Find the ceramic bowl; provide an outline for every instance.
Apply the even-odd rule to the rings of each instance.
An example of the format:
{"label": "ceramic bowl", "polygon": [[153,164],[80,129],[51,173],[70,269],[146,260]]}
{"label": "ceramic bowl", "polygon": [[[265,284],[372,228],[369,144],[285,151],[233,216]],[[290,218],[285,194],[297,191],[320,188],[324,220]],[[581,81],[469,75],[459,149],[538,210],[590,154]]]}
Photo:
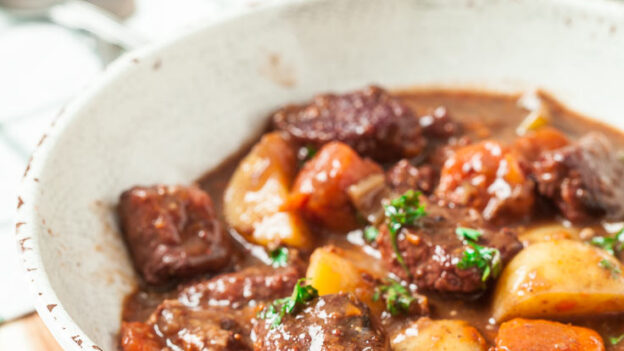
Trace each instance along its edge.
{"label": "ceramic bowl", "polygon": [[113,218],[113,208],[121,191],[135,184],[190,183],[256,134],[268,112],[285,103],[306,100],[317,92],[349,90],[374,82],[392,88],[429,85],[513,91],[537,87],[552,93],[572,108],[624,128],[624,3],[596,0],[303,0],[276,2],[229,15],[190,34],[121,58],[89,90],[66,108],[44,136],[25,173],[19,200],[16,232],[27,278],[36,297],[38,312],[65,350],[116,350],[122,300],[135,287],[135,276]]}

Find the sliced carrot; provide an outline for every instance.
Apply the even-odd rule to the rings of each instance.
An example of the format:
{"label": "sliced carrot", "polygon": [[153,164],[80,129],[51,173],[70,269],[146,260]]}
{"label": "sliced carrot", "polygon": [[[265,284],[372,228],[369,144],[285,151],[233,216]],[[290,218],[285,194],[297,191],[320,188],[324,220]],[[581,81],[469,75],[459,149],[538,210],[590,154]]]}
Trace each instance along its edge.
{"label": "sliced carrot", "polygon": [[543,320],[532,320],[517,318],[502,324],[496,338],[496,346],[495,351],[550,351],[555,350],[578,351],[604,351],[605,347],[602,339],[598,333],[591,329],[555,322]]}
{"label": "sliced carrot", "polygon": [[158,351],[162,349],[151,326],[147,324],[139,322],[123,322],[121,330],[121,349],[124,351]]}
{"label": "sliced carrot", "polygon": [[354,210],[347,193],[347,188],[366,177],[375,173],[382,173],[381,167],[371,160],[362,158],[346,144],[339,142],[331,142],[322,147],[314,158],[307,162],[296,178],[292,190],[288,204],[290,208],[299,210],[306,218],[318,222],[332,230],[345,231],[354,228],[357,224]]}

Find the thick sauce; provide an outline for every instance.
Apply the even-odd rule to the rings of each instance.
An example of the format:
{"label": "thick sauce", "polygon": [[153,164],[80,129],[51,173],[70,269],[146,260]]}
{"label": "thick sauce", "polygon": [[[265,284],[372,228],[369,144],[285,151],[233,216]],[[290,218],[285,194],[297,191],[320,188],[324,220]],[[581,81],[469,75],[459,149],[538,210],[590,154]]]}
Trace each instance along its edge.
{"label": "thick sauce", "polygon": [[[443,105],[453,118],[461,123],[465,129],[465,134],[476,140],[485,139],[494,139],[506,143],[517,137],[516,128],[527,115],[527,110],[518,105],[519,96],[502,95],[459,91],[408,91],[397,93],[406,104],[419,115]],[[482,296],[478,299],[459,299],[455,296],[446,296],[426,292],[431,306],[431,319],[449,318],[465,320],[478,329],[491,345],[498,329],[491,319],[490,303],[491,295]],[[582,117],[568,110],[546,95],[540,97],[548,106],[552,115],[551,125],[564,132],[573,138],[577,138],[590,130],[604,133],[618,149],[624,148],[624,136],[618,131],[599,123]],[[124,307],[123,321],[145,321],[161,301],[176,294],[174,286],[159,292],[144,285],[128,298]],[[226,161],[220,167],[196,181],[213,199],[216,211],[223,221],[222,204],[224,191],[231,176],[242,157],[249,151],[248,146]],[[569,319],[562,321],[592,328],[602,335],[608,350],[624,350],[624,345],[611,346],[608,338],[624,334],[624,315]],[[361,230],[356,230],[348,235],[327,233],[318,246],[329,243],[365,254],[378,254],[370,247],[365,247]],[[252,254],[242,254],[236,266],[229,267],[226,271],[236,271],[243,267],[257,264],[266,259],[254,245],[246,243],[242,238],[230,229],[237,241],[239,252],[248,252]],[[597,222],[590,225],[597,233],[604,233],[603,224]],[[521,221],[511,226],[526,228],[540,223],[535,221],[527,224]],[[566,221],[550,218],[544,221],[570,224]],[[395,328],[403,322],[398,320],[388,327]],[[378,259],[372,259],[372,265],[382,265]],[[192,281],[197,281],[204,277],[197,277]]]}

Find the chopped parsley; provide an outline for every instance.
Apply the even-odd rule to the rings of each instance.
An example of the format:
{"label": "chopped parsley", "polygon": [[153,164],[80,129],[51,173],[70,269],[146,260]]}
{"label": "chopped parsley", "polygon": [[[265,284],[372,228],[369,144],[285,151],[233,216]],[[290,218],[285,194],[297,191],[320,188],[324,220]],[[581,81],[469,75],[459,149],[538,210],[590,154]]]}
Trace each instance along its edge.
{"label": "chopped parsley", "polygon": [[426,216],[425,206],[419,202],[421,193],[413,190],[408,190],[407,192],[391,201],[389,205],[384,206],[385,214],[392,244],[398,262],[409,275],[409,271],[401,254],[398,247],[397,236],[402,228],[415,225],[418,219]]}
{"label": "chopped parsley", "polygon": [[463,240],[478,241],[478,240],[482,234],[478,230],[470,228],[460,227],[456,228],[456,233],[460,239],[461,240]]}
{"label": "chopped parsley", "polygon": [[476,243],[482,234],[477,230],[469,228],[458,227],[456,230],[456,234],[467,243],[468,247],[464,251],[461,260],[457,263],[457,267],[461,269],[468,269],[472,267],[477,267],[482,273],[481,281],[485,283],[490,276],[496,278],[500,273],[502,269],[502,263],[499,249],[481,246]]}
{"label": "chopped parsley", "polygon": [[603,259],[599,262],[599,266],[609,271],[614,279],[617,279],[621,274],[622,273],[619,267],[618,267],[608,260],[607,259]]}
{"label": "chopped parsley", "polygon": [[258,314],[258,318],[269,321],[271,324],[271,328],[278,327],[286,314],[293,314],[303,305],[307,302],[317,297],[318,297],[318,292],[314,287],[307,285],[303,285],[307,279],[302,277],[296,284],[290,297],[278,299],[274,301],[263,309]]}
{"label": "chopped parsley", "polygon": [[614,337],[610,337],[609,340],[611,344],[611,345],[615,345],[620,343],[623,339],[624,341],[624,334]]}
{"label": "chopped parsley", "polygon": [[406,314],[409,312],[411,304],[417,299],[411,295],[408,289],[395,280],[389,278],[386,279],[386,283],[377,287],[373,296],[373,301],[378,301],[382,298],[386,305],[386,310],[393,316],[401,314]]}
{"label": "chopped parsley", "polygon": [[306,146],[300,148],[298,152],[298,157],[300,160],[300,164],[302,165],[314,157],[318,151],[318,149],[314,146],[310,145],[306,145]]}
{"label": "chopped parsley", "polygon": [[595,246],[599,247],[611,254],[614,255],[624,249],[624,228],[611,237],[597,236],[591,239],[590,243]]}
{"label": "chopped parsley", "polygon": [[271,251],[269,254],[272,264],[275,267],[284,267],[287,265],[289,253],[288,249],[284,247],[281,247]]}
{"label": "chopped parsley", "polygon": [[377,238],[379,234],[379,230],[373,226],[367,226],[364,230],[363,235],[364,239],[368,242],[374,242]]}

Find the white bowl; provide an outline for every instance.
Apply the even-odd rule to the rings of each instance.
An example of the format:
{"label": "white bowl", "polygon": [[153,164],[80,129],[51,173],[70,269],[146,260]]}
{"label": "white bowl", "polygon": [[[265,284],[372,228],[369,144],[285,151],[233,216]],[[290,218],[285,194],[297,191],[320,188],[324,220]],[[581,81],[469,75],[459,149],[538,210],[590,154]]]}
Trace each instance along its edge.
{"label": "white bowl", "polygon": [[307,99],[316,93],[329,90],[342,91],[375,82],[392,88],[414,85],[468,86],[508,91],[537,86],[551,92],[575,109],[623,128],[624,90],[624,5],[604,0],[522,0],[512,1],[478,0],[299,0],[268,6],[231,17],[163,45],[127,55],[111,67],[102,78],[63,112],[37,149],[25,175],[20,197],[16,230],[25,270],[37,299],[37,310],[65,350],[116,350],[122,300],[134,287],[135,277],[111,213],[121,191],[135,184],[170,183],[189,183],[224,158],[257,132],[268,112],[282,104]]}

